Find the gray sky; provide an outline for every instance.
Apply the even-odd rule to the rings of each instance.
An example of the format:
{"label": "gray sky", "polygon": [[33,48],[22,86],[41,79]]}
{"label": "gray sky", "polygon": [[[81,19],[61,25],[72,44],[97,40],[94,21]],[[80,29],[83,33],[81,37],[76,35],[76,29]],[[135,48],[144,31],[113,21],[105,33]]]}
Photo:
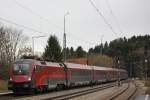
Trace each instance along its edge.
{"label": "gray sky", "polygon": [[[0,0],[0,17],[28,27],[44,32],[45,33],[39,33],[28,30],[8,23],[0,20],[4,24],[18,29],[22,29],[24,34],[30,37],[34,36],[55,34],[59,39],[62,47],[63,31],[63,18],[65,13],[69,11],[70,15],[66,16],[66,26],[67,42],[67,46],[71,47],[72,46],[75,48],[80,45],[86,50],[99,44],[101,40],[101,36],[104,35],[103,39],[103,43],[106,41],[110,41],[116,38],[124,36],[128,38],[134,35],[142,35],[149,34],[150,30],[150,8],[149,3],[150,5],[150,0],[92,0],[105,17],[109,23],[113,28],[117,34],[115,35],[105,23],[88,0]],[[48,36],[39,39],[35,39],[35,51],[43,51],[46,45]],[[109,8],[112,8],[113,13],[117,20],[122,31],[122,33],[120,33],[119,29],[113,16],[111,13]],[[32,13],[28,10],[22,7],[26,7],[32,10],[35,13]],[[39,15],[48,20],[44,20],[40,18],[37,14]],[[31,45],[31,40],[29,42]]]}

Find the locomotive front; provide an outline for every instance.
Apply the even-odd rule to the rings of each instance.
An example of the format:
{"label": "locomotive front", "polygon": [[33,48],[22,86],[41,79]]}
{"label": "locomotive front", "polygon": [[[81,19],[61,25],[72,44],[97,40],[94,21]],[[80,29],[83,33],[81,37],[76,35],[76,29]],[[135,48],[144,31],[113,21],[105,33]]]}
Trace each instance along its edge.
{"label": "locomotive front", "polygon": [[9,76],[10,78],[8,84],[8,88],[9,90],[13,90],[15,94],[16,93],[19,92],[23,90],[23,91],[27,90],[31,90],[32,87],[33,89],[32,74],[34,68],[33,65],[34,61],[30,59],[22,59],[17,61],[10,67]]}

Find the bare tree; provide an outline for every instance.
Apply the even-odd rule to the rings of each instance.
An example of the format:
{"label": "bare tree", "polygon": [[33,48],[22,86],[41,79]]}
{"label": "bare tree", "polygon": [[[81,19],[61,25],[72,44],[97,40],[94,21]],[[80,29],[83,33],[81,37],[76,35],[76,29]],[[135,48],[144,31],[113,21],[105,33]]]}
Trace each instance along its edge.
{"label": "bare tree", "polygon": [[6,79],[8,78],[7,73],[7,69],[11,63],[13,63],[16,58],[16,56],[18,55],[18,51],[21,47],[22,49],[28,41],[29,39],[28,37],[22,34],[22,31],[18,30],[17,30],[13,28],[6,27],[0,24],[0,79],[3,78],[1,79]]}
{"label": "bare tree", "polygon": [[24,47],[28,40],[29,40],[28,37],[22,34],[22,31],[19,30],[19,31],[15,29],[2,26],[0,28],[0,61],[1,63],[5,63],[10,64],[8,63],[14,62],[15,58],[16,60],[16,56],[17,54],[19,49]]}
{"label": "bare tree", "polygon": [[17,58],[18,56],[18,58],[23,56],[24,55],[28,56],[26,55],[32,55],[32,48],[28,46],[24,46],[24,47],[19,49],[18,52]]}

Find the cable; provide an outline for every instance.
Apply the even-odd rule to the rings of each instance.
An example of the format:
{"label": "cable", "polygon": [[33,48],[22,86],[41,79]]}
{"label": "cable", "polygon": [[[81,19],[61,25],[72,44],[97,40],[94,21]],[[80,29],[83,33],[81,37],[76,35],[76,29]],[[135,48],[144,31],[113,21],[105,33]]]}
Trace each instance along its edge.
{"label": "cable", "polygon": [[63,28],[53,23],[47,19],[43,17],[39,14],[34,12],[34,11],[20,3],[16,0],[14,0],[16,4],[29,12],[34,15],[39,17],[40,19],[45,21],[54,25],[58,28],[61,29],[59,28],[63,29]]}
{"label": "cable", "polygon": [[107,26],[108,24],[108,26],[115,35],[117,35],[117,34],[112,27],[108,22],[101,12],[91,0],[88,1],[91,3],[91,4],[95,9],[102,18],[104,21]]}
{"label": "cable", "polygon": [[[34,15],[39,17],[40,19],[45,21],[56,26],[57,28],[63,30],[63,28],[58,26],[58,25],[55,24],[51,22],[47,19],[43,17],[39,14],[35,13],[34,11],[20,3],[16,0],[14,0],[16,4],[26,10],[32,14],[34,14]],[[74,37],[77,38],[79,40],[89,44],[95,45],[96,43],[84,40],[79,38],[75,36],[73,36],[74,39]],[[72,33],[69,33],[68,36],[73,37],[71,36],[74,34],[70,35]]]}
{"label": "cable", "polygon": [[29,27],[27,27],[23,25],[21,25],[11,21],[0,17],[0,20],[2,20],[8,23],[13,24],[17,26],[22,27],[26,29],[30,30],[34,32],[43,33],[43,32],[37,30]]}
{"label": "cable", "polygon": [[107,5],[110,10],[110,12],[112,15],[112,16],[114,19],[118,28],[120,32],[121,34],[122,32],[122,30],[116,17],[114,14],[112,9],[111,8],[110,3],[109,5],[109,0],[106,0]]}
{"label": "cable", "polygon": [[[39,31],[35,29],[28,27],[24,25],[19,24],[6,19],[0,17],[0,20],[4,21],[11,24],[21,27],[25,29],[31,30],[31,31],[39,33],[50,34],[48,33]],[[72,42],[67,42],[70,44],[79,45]],[[63,40],[61,39],[60,39],[61,41]]]}

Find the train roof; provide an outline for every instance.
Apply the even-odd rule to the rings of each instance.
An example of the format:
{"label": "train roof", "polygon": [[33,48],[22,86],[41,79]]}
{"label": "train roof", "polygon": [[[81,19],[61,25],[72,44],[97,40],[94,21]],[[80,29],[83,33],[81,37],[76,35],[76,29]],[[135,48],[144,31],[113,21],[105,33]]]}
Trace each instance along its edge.
{"label": "train roof", "polygon": [[[112,71],[110,70],[115,71],[119,71],[126,72],[126,70],[122,69],[112,68],[99,66],[95,66],[85,65],[79,64],[69,63],[65,63],[65,64],[67,68],[82,69],[87,69],[92,70],[90,69],[99,70],[110,71],[108,70]],[[33,59],[19,59],[14,62],[16,63],[32,63],[33,62],[37,64],[42,66],[53,67],[61,67],[65,66],[61,63],[52,62],[42,61],[37,60]]]}
{"label": "train roof", "polygon": [[13,63],[31,63],[37,60],[31,59],[18,59]]}
{"label": "train roof", "polygon": [[61,67],[59,63],[53,62],[51,62],[41,61],[33,59],[18,59],[13,63],[36,63],[37,65],[46,66],[57,67]]}
{"label": "train roof", "polygon": [[96,66],[85,65],[79,64],[69,63],[65,63],[67,66],[67,68],[82,69],[92,69],[97,70],[110,71],[125,71],[123,69],[119,69],[106,67]]}
{"label": "train roof", "polygon": [[[63,67],[59,64],[61,63],[49,62],[44,62],[43,66],[44,65],[45,66],[58,67]],[[41,61],[40,63],[42,63]]]}
{"label": "train roof", "polygon": [[94,68],[92,69],[99,70],[113,70],[107,67],[95,66],[91,66]]}

